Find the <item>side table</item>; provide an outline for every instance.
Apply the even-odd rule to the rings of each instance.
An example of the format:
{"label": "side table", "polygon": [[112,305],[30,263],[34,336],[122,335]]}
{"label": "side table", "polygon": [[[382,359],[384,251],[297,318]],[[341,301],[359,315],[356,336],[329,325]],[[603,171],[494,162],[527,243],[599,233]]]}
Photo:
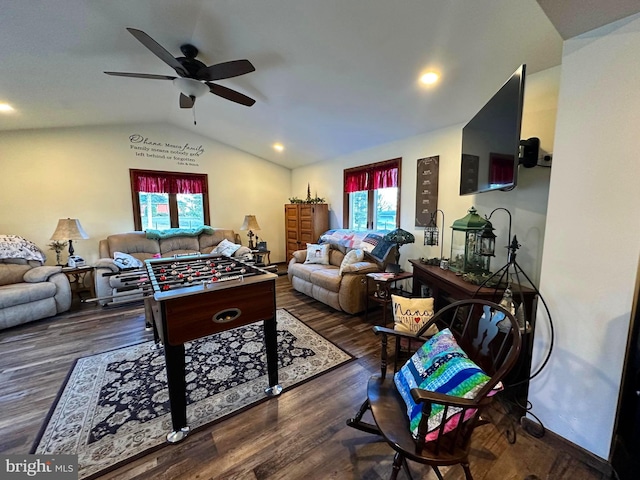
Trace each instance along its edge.
{"label": "side table", "polygon": [[82,301],[82,293],[88,293],[90,298],[95,297],[95,292],[93,278],[94,266],[88,266],[74,267],[63,267],[62,272],[66,274],[71,285],[72,295],[77,297],[79,301]]}
{"label": "side table", "polygon": [[370,302],[376,303],[381,305],[383,309],[382,318],[384,327],[387,323],[386,316],[388,307],[391,303],[391,295],[399,292],[395,287],[396,282],[403,280],[413,278],[412,272],[402,272],[397,274],[387,273],[370,273],[365,276],[374,282],[375,286],[375,290],[370,293],[369,284],[369,280],[367,280],[366,296],[367,300],[365,315],[365,320],[368,321],[369,306]]}
{"label": "side table", "polygon": [[[256,259],[256,263],[263,263],[267,266],[270,265],[270,250],[252,250],[251,252],[254,256]],[[266,262],[264,262],[265,256],[266,258]]]}

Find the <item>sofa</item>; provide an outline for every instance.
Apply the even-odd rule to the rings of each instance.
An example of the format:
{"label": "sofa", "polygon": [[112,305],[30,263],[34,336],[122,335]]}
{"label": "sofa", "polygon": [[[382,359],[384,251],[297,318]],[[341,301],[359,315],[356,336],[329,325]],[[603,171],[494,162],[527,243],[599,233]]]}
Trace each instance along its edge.
{"label": "sofa", "polygon": [[68,311],[71,305],[72,295],[68,277],[62,271],[62,266],[45,266],[46,256],[35,244],[21,237],[14,235],[0,235],[0,330],[29,322],[54,316],[59,313]]}
{"label": "sofa", "polygon": [[143,297],[144,292],[140,284],[147,274],[142,270],[135,271],[142,268],[146,259],[171,257],[178,255],[219,253],[236,257],[250,255],[252,250],[241,245],[240,236],[231,229],[203,227],[198,229],[171,229],[163,231],[147,230],[113,234],[99,241],[99,259],[96,263],[94,277],[97,301],[102,306],[137,300]]}
{"label": "sofa", "polygon": [[337,310],[352,314],[360,313],[366,309],[367,301],[366,296],[368,279],[365,274],[376,272],[384,272],[388,263],[395,257],[396,246],[383,240],[385,232],[367,231],[358,232],[344,229],[334,229],[326,232],[320,237],[317,244],[307,244],[307,249],[295,251],[288,265],[288,278],[293,288]]}

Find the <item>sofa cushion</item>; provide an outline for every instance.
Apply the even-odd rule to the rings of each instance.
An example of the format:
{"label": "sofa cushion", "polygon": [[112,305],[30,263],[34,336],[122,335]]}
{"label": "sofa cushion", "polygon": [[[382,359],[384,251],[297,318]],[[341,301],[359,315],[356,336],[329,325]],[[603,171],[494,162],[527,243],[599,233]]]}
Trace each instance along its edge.
{"label": "sofa cushion", "polygon": [[340,289],[341,277],[339,273],[339,268],[334,266],[325,266],[324,268],[316,269],[310,274],[310,281],[315,285],[332,292],[338,292]]}
{"label": "sofa cushion", "polygon": [[9,285],[0,286],[0,309],[37,301],[43,299],[49,298],[54,296],[56,292],[56,285],[51,282],[42,282],[38,283],[17,283]]}
{"label": "sofa cushion", "polygon": [[128,232],[130,233],[115,234],[107,237],[107,242],[109,246],[110,258],[117,251],[130,254],[139,259],[143,260],[147,258],[151,258],[156,254],[161,253],[159,242],[156,240],[147,239],[144,232]]}
{"label": "sofa cushion", "polygon": [[305,264],[312,264],[329,265],[329,254],[330,246],[327,244],[307,244]]}
{"label": "sofa cushion", "polygon": [[230,229],[224,229],[218,228],[213,230],[213,234],[204,234],[199,237],[199,250],[203,253],[208,253],[224,239],[234,243],[236,242],[236,236],[234,230]]}
{"label": "sofa cushion", "polygon": [[178,254],[182,254],[195,252],[199,252],[199,242],[197,237],[181,236],[172,237],[158,240],[160,249],[161,256],[170,256]]}
{"label": "sofa cushion", "polygon": [[341,265],[345,255],[340,249],[330,244],[329,253],[329,264],[338,267]]}
{"label": "sofa cushion", "polygon": [[312,281],[311,277],[314,272],[325,269],[330,267],[324,265],[316,264],[293,263],[289,265],[288,269],[291,276],[297,277],[308,282]]}
{"label": "sofa cushion", "polygon": [[1,264],[0,267],[0,286],[23,282],[24,274],[32,268],[28,265],[23,265]]}

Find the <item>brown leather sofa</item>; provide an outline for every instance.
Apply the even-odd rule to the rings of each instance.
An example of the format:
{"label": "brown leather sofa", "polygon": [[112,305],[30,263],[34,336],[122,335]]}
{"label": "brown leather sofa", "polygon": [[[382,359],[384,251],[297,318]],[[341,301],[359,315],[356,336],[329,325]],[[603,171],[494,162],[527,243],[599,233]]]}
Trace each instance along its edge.
{"label": "brown leather sofa", "polygon": [[[309,263],[305,263],[307,256],[307,249],[294,252],[293,256],[288,265],[288,277],[294,289],[338,310],[351,314],[355,314],[364,311],[366,307],[367,280],[366,273],[385,271],[386,266],[395,256],[396,247],[390,247],[383,257],[375,257],[369,252],[365,251],[363,261],[352,263],[341,274],[340,267],[347,253],[360,245],[348,244],[338,239],[345,236],[349,236],[349,230],[332,230],[320,237],[320,241],[329,244],[329,260],[328,265]],[[362,236],[378,232],[358,232]]]}

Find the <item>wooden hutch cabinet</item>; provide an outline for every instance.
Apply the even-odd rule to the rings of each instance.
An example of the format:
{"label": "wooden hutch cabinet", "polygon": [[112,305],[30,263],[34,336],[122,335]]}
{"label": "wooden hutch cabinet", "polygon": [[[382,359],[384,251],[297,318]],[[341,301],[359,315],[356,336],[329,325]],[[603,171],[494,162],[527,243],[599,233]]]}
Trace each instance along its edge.
{"label": "wooden hutch cabinet", "polygon": [[290,260],[294,251],[306,248],[306,243],[317,243],[320,236],[329,229],[328,204],[285,204],[285,227],[286,249],[286,262]]}

